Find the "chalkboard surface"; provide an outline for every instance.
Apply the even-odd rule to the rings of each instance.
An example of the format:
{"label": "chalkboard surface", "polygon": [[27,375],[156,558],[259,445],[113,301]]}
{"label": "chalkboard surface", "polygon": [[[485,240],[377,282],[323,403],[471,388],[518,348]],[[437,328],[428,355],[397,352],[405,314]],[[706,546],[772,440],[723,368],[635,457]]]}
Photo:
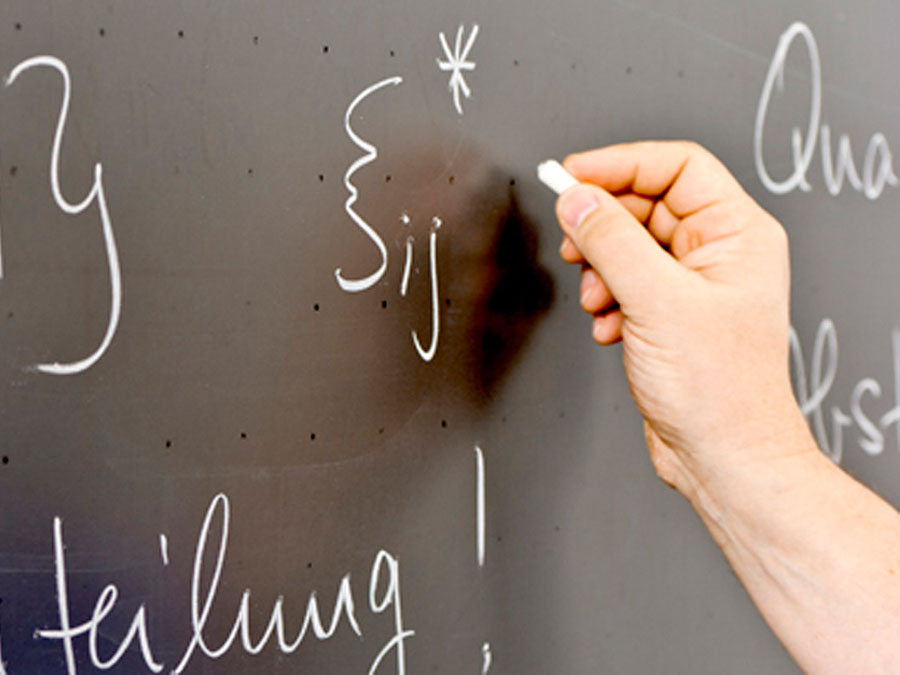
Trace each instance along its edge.
{"label": "chalkboard surface", "polygon": [[891,150],[899,142],[900,92],[895,85],[900,9],[887,2],[490,2],[125,2],[5,0],[0,15],[0,264],[0,674],[94,673],[792,673],[796,668],[768,630],[688,505],[653,476],[615,348],[597,349],[578,306],[578,276],[558,259],[553,197],[534,176],[538,161],[606,143],[650,137],[695,139],[719,154],[757,200],[784,222],[792,239],[795,389],[824,451],[895,503],[900,503],[900,316],[897,306],[898,184]]}

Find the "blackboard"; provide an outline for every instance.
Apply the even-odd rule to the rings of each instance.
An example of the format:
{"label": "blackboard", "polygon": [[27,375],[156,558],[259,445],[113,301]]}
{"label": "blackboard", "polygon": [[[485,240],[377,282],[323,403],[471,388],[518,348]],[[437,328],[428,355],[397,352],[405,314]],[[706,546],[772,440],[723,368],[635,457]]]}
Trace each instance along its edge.
{"label": "blackboard", "polygon": [[578,276],[558,259],[552,195],[534,176],[539,160],[609,143],[650,137],[695,139],[720,156],[754,196],[786,225],[792,241],[793,367],[797,393],[825,452],[895,503],[900,502],[900,312],[896,309],[897,183],[893,161],[900,96],[895,81],[897,6],[875,2],[491,2],[73,2],[6,0],[0,14],[0,225],[0,670],[4,675],[109,672],[260,673],[789,673],[797,670],[763,622],[688,505],[654,478],[621,370],[619,349],[597,349],[578,306]]}

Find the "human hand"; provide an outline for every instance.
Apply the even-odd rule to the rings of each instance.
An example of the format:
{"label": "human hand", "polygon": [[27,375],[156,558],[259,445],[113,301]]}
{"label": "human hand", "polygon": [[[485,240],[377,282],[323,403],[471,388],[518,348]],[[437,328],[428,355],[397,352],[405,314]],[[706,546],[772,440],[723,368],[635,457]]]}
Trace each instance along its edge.
{"label": "human hand", "polygon": [[632,393],[644,420],[648,446],[658,475],[691,499],[699,485],[747,462],[770,461],[794,452],[797,443],[783,442],[807,432],[793,396],[788,373],[789,273],[786,235],[780,224],[751,199],[716,157],[695,144],[682,142],[648,142],[608,147],[568,157],[564,166],[584,184],[568,189],[557,201],[557,215],[565,235],[560,255],[568,262],[582,264],[581,305],[593,316],[592,335],[601,345],[623,341],[625,370]]}

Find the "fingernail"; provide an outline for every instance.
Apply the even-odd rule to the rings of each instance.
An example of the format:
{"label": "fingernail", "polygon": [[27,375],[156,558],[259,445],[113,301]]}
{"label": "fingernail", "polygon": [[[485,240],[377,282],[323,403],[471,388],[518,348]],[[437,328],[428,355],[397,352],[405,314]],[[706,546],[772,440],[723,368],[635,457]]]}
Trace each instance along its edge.
{"label": "fingernail", "polygon": [[594,272],[587,268],[582,274],[582,277],[579,292],[579,297],[580,303],[584,306],[589,299],[589,295],[596,286],[597,278]]}
{"label": "fingernail", "polygon": [[585,220],[588,215],[599,207],[597,196],[595,189],[588,186],[577,186],[568,190],[560,196],[557,206],[557,212],[560,219],[568,229],[574,230]]}

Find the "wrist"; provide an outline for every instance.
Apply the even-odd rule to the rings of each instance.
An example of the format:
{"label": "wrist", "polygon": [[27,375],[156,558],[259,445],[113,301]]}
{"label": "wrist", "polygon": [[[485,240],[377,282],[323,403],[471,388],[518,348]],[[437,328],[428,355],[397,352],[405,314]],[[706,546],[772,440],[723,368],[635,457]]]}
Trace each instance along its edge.
{"label": "wrist", "polygon": [[729,529],[736,523],[756,523],[764,527],[760,514],[769,512],[774,519],[790,515],[783,512],[772,513],[773,508],[790,510],[795,499],[812,484],[818,483],[824,474],[839,470],[819,449],[799,408],[792,396],[790,402],[776,408],[779,412],[762,419],[758,417],[744,425],[716,449],[692,454],[690,465],[691,480],[685,496],[708,526]]}

